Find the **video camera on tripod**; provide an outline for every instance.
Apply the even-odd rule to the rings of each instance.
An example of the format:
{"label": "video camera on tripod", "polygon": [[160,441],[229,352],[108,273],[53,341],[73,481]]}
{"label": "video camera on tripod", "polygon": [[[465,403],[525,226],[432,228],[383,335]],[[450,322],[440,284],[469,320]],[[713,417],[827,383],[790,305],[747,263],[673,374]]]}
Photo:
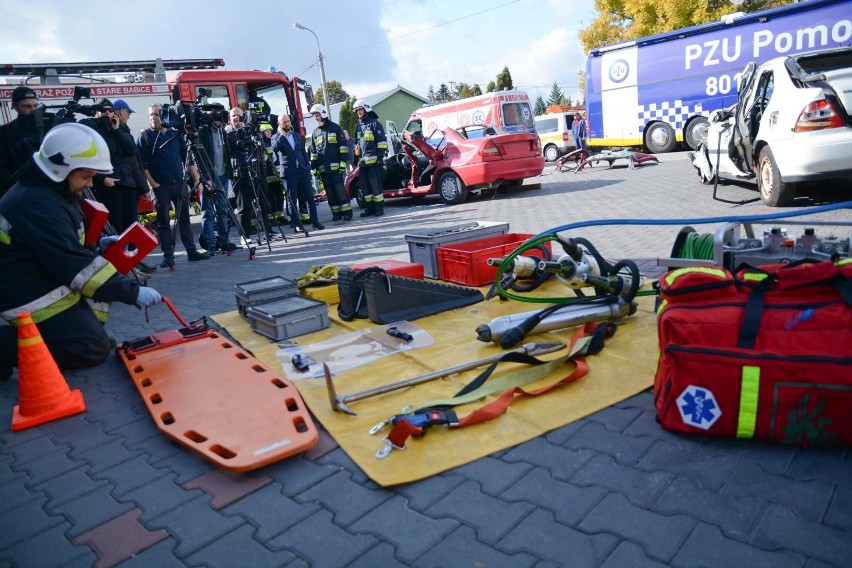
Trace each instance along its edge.
{"label": "video camera on tripod", "polygon": [[264,123],[269,123],[270,119],[270,115],[268,109],[264,103],[260,102],[250,102],[247,109],[244,114],[245,126],[235,131],[237,135],[236,146],[238,150],[240,163],[245,164],[258,161],[263,148],[262,135],[260,131],[260,125]]}
{"label": "video camera on tripod", "polygon": [[259,128],[262,123],[270,123],[270,114],[268,106],[262,102],[249,102],[245,115],[247,127],[251,128],[255,132],[259,131]]}
{"label": "video camera on tripod", "polygon": [[198,134],[198,130],[211,125],[216,121],[226,123],[228,116],[222,105],[216,104],[206,104],[202,102],[213,94],[210,89],[200,88],[195,101],[179,101],[174,104],[164,104],[160,111],[161,124],[165,127],[174,129],[190,138],[195,138]]}
{"label": "video camera on tripod", "polygon": [[91,93],[91,87],[74,86],[74,91],[71,100],[62,105],[53,105],[45,107],[61,109],[56,112],[55,117],[58,122],[71,122],[75,121],[74,114],[80,114],[89,117],[94,117],[96,113],[102,111],[104,107],[99,104],[85,105],[78,102],[83,98],[92,98]]}

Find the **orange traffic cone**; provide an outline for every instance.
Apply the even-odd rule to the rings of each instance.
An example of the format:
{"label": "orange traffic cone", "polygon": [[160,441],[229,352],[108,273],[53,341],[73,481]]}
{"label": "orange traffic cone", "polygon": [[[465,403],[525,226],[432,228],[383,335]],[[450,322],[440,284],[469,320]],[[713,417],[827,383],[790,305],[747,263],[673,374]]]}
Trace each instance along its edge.
{"label": "orange traffic cone", "polygon": [[45,344],[29,312],[23,312],[18,315],[18,350],[19,404],[14,407],[11,427],[12,431],[18,431],[82,412],[86,409],[81,391],[77,390],[71,391]]}

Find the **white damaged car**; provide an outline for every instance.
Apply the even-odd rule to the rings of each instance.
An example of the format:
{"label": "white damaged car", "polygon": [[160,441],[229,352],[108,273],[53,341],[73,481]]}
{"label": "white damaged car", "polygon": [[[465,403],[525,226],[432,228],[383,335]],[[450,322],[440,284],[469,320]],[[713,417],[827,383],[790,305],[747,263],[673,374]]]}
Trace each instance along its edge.
{"label": "white damaged car", "polygon": [[736,106],[712,113],[706,141],[691,156],[702,183],[713,184],[717,178],[756,181],[761,199],[768,206],[782,206],[793,202],[799,182],[833,178],[852,178],[852,46],[776,58],[757,66],[753,62],[748,64],[742,73]]}

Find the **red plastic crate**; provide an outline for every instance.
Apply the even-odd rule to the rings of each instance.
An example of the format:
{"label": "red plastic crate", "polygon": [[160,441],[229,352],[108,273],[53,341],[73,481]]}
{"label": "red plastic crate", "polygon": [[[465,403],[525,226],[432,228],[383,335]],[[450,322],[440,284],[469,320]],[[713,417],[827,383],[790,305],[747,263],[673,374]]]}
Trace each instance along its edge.
{"label": "red plastic crate", "polygon": [[371,267],[379,267],[385,270],[387,273],[409,278],[420,279],[424,279],[424,266],[423,264],[387,259],[388,260],[367,261],[361,262],[350,266],[351,269],[356,271]]}
{"label": "red plastic crate", "polygon": [[[437,248],[439,275],[440,279],[450,282],[471,286],[483,286],[492,283],[497,273],[497,266],[489,266],[486,261],[490,258],[500,258],[512,252],[533,235],[516,233],[509,233],[503,235],[459,243]],[[543,257],[542,251],[538,249],[532,249],[523,254],[527,256]],[[548,250],[550,250],[550,243],[546,243]]]}

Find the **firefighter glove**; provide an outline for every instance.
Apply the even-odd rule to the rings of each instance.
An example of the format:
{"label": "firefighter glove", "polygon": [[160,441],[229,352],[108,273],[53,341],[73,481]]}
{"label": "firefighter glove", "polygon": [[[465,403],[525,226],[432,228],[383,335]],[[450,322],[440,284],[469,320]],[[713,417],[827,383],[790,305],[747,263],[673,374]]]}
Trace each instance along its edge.
{"label": "firefighter glove", "polygon": [[152,288],[145,286],[141,286],[139,289],[138,295],[135,303],[142,307],[148,307],[161,302],[162,298],[161,294]]}
{"label": "firefighter glove", "polygon": [[99,243],[98,243],[102,253],[111,245],[119,240],[119,236],[115,235],[111,235],[113,236],[108,236],[100,238]]}
{"label": "firefighter glove", "polygon": [[339,169],[341,173],[345,173],[346,171],[346,163],[345,161],[341,161],[339,164]]}

